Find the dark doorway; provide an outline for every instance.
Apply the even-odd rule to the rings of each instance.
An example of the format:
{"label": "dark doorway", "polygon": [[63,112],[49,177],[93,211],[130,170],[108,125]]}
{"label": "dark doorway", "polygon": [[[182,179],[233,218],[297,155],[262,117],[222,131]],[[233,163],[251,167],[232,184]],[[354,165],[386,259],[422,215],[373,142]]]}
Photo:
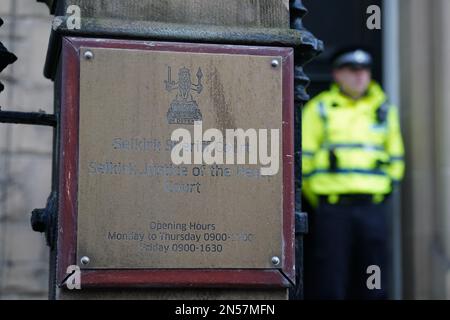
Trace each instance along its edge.
{"label": "dark doorway", "polygon": [[363,45],[371,50],[374,57],[374,64],[373,73],[374,79],[381,83],[382,77],[382,30],[369,30],[366,26],[366,21],[369,16],[366,12],[369,5],[378,5],[382,9],[382,0],[302,0],[309,12],[303,19],[305,27],[313,33],[318,38],[325,42],[325,51],[305,67],[305,71],[312,81],[308,91],[311,97],[324,90],[328,89],[331,81],[331,74],[330,57],[336,49],[351,45]]}
{"label": "dark doorway", "polygon": [[[334,52],[343,47],[358,45],[362,45],[370,50],[374,58],[373,73],[373,78],[382,85],[383,62],[382,57],[383,47],[382,30],[371,30],[367,28],[366,23],[370,15],[367,12],[367,8],[371,5],[378,5],[383,11],[382,0],[303,0],[303,4],[308,9],[308,14],[304,17],[303,22],[305,28],[313,33],[316,37],[324,42],[325,48],[324,52],[305,66],[305,74],[310,78],[311,83],[307,91],[311,98],[324,90],[328,90],[332,81],[331,72],[331,64],[330,59]],[[308,286],[311,287],[309,276],[311,271],[314,266],[308,263],[307,258],[313,251],[309,235],[305,235],[304,240],[305,259],[304,270],[304,281],[306,297],[308,297]],[[308,205],[306,201],[303,201],[301,209],[309,214],[308,221],[310,225],[310,231],[314,229],[315,220],[314,209]]]}

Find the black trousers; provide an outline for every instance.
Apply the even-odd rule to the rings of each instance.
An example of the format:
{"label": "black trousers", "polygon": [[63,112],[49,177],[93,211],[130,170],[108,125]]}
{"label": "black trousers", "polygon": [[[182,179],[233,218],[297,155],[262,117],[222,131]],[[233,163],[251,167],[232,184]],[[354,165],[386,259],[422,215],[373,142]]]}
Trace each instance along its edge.
{"label": "black trousers", "polygon": [[[305,239],[305,269],[304,278],[306,299],[387,299],[387,281],[388,276],[387,263],[387,235],[386,215],[388,206],[386,202],[375,204],[370,202],[362,203],[330,204],[322,200],[316,211],[310,214],[310,225],[309,232]],[[368,289],[367,280],[374,272],[367,273],[367,268],[372,265],[379,266],[381,278],[381,289]]]}

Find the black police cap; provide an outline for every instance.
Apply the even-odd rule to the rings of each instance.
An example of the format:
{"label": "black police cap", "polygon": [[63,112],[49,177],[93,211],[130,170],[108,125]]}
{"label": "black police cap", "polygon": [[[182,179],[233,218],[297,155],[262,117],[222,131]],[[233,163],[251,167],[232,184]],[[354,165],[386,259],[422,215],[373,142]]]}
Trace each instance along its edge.
{"label": "black police cap", "polygon": [[335,69],[344,67],[348,66],[353,67],[369,68],[373,65],[373,60],[372,56],[368,50],[358,46],[356,47],[350,47],[342,49],[338,51],[333,55],[332,60],[332,65]]}

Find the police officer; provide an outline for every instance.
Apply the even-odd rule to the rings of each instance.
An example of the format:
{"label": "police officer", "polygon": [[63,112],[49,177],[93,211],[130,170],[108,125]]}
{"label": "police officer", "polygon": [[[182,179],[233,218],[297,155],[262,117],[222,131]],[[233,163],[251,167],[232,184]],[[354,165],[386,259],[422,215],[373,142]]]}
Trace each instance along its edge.
{"label": "police officer", "polygon": [[402,179],[404,171],[404,149],[400,131],[398,111],[394,106],[390,105],[380,85],[371,79],[372,58],[370,53],[360,48],[353,47],[342,50],[333,56],[333,77],[335,81],[328,91],[323,92],[307,103],[303,111],[302,130],[302,167],[304,195],[315,208],[310,239],[309,252],[305,258],[307,267],[305,286],[306,298],[325,299],[382,299],[386,298],[387,256],[387,228],[386,223],[387,199],[395,184]]}

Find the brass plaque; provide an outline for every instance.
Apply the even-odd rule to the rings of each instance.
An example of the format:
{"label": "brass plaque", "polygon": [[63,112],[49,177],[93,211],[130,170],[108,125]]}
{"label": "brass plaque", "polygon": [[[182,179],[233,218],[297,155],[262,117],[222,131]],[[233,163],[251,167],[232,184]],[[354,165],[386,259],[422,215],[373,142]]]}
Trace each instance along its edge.
{"label": "brass plaque", "polygon": [[[97,48],[82,48],[80,56],[80,91],[77,262],[85,255],[91,260],[85,267],[90,269],[145,268],[275,268],[270,259],[275,256],[282,258],[282,212],[283,204],[281,132],[282,126],[282,80],[281,57],[277,57],[280,67],[271,66],[274,57],[234,54],[172,52],[164,51]],[[236,151],[240,147],[244,148],[248,158],[251,146],[248,140],[242,146],[236,142],[234,150],[227,150],[228,144],[224,137],[227,129],[269,129],[279,129],[279,170],[275,175],[261,175],[261,163],[249,164],[249,160],[242,164],[174,164],[170,153],[178,141],[170,141],[173,131],[182,127],[192,133],[192,143],[184,143],[183,151],[194,153],[199,146],[204,151],[212,140],[200,138],[197,144],[194,138],[194,121],[202,121],[201,133],[213,127],[224,134],[223,153]],[[87,60],[84,55],[87,49],[93,53],[93,58]]]}

